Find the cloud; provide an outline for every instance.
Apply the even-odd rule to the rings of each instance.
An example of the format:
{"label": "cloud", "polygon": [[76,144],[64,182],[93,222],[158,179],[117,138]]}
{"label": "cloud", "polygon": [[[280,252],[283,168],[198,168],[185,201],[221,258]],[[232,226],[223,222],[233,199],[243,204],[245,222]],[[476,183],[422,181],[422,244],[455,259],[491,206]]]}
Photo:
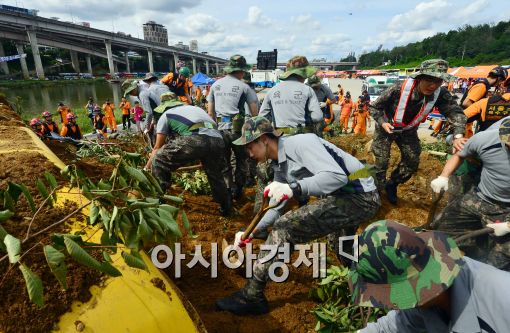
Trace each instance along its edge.
{"label": "cloud", "polygon": [[350,40],[350,37],[344,34],[340,33],[336,34],[323,35],[312,40],[311,45],[309,48],[310,53],[315,56],[329,56],[333,54],[337,54],[343,51],[349,50],[351,46],[347,44]]}
{"label": "cloud", "polygon": [[299,25],[307,29],[311,28],[316,30],[320,28],[320,22],[316,20],[313,20],[311,14],[306,14],[308,15],[300,15],[295,17],[291,17],[291,22],[297,25]]}
{"label": "cloud", "polygon": [[255,6],[251,6],[248,10],[248,23],[252,25],[260,25],[265,26],[271,24],[272,22],[270,18],[263,14],[262,10],[259,7]]}

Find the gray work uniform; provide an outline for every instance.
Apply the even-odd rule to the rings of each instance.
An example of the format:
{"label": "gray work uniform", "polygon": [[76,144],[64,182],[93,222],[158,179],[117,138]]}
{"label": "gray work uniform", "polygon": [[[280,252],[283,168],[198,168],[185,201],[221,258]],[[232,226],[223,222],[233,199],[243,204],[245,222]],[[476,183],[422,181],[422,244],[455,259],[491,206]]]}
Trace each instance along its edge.
{"label": "gray work uniform", "polygon": [[161,84],[157,82],[154,82],[149,85],[139,85],[140,92],[138,97],[140,101],[142,107],[147,114],[145,126],[147,130],[151,125],[152,121],[154,117],[153,112],[154,109],[161,104],[160,96],[164,93],[169,92],[169,88],[165,85]]}
{"label": "gray work uniform", "polygon": [[230,202],[226,185],[223,178],[222,171],[225,167],[223,158],[224,148],[224,143],[221,133],[215,128],[216,124],[205,111],[198,107],[186,105],[167,109],[160,118],[157,125],[157,133],[172,137],[159,149],[152,162],[152,172],[159,181],[164,191],[171,185],[171,173],[180,167],[196,161],[200,161],[207,176],[212,192],[213,199],[225,209],[230,208]]}
{"label": "gray work uniform", "polygon": [[[459,156],[465,158],[469,156],[477,156],[482,162],[481,179],[477,187],[472,189],[458,199],[448,203],[443,212],[436,222],[439,226],[439,230],[448,231],[462,231],[479,229],[490,223],[510,221],[510,150],[499,138],[499,121],[484,131],[476,134],[468,140]],[[488,262],[496,267],[501,269],[510,270],[510,234],[500,237],[490,237],[494,244],[489,245]],[[459,245],[472,256],[483,258],[487,237],[478,237],[476,246],[472,240]]]}
{"label": "gray work uniform", "polygon": [[[327,85],[321,84],[317,89],[313,89],[317,97],[319,103],[321,102],[325,102],[329,99],[332,103],[336,101],[336,99],[332,91]],[[326,105],[325,107],[321,108],[323,114],[323,118],[325,118],[329,119],[331,116],[331,112],[330,105]],[[317,125],[317,134],[322,137],[322,133],[326,125],[324,119]]]}
{"label": "gray work uniform", "polygon": [[[241,112],[244,108],[245,103],[249,104],[258,102],[257,96],[247,84],[231,75],[226,75],[225,77],[215,82],[212,86],[207,99],[209,103],[214,103],[214,109],[216,113],[218,125],[218,129],[221,130],[225,143],[225,152],[226,166],[223,172],[227,186],[234,191],[236,195],[240,195],[245,184],[248,173],[248,157],[245,146],[235,146],[232,142],[239,138],[241,134],[233,131],[233,118]],[[233,152],[235,156],[235,171],[230,162]],[[250,112],[248,108],[247,113],[248,117]]]}
{"label": "gray work uniform", "polygon": [[315,123],[319,122],[324,118],[319,106],[319,102],[315,93],[312,88],[302,83],[291,77],[270,89],[265,97],[260,110],[259,115],[264,117],[270,120],[274,127],[279,128],[294,128],[311,126]]}
{"label": "gray work uniform", "polygon": [[417,308],[402,310],[392,310],[385,316],[379,319],[374,323],[369,323],[366,328],[359,331],[362,333],[391,333],[395,332],[408,333],[424,332],[437,333],[446,333],[450,332],[461,333],[471,333],[508,332],[510,328],[510,301],[510,289],[508,285],[510,278],[510,273],[502,271],[468,257],[464,257],[465,264],[450,288],[451,310],[451,318],[443,310],[436,308],[427,309]]}
{"label": "gray work uniform", "polygon": [[[313,196],[320,197],[317,201],[310,203],[288,212],[281,216],[282,207],[268,210],[258,225],[257,230],[261,231],[272,224],[272,229],[265,244],[281,246],[285,243],[290,243],[291,247],[295,244],[308,242],[312,240],[332,234],[338,244],[338,237],[343,230],[355,231],[359,224],[367,221],[376,214],[380,206],[380,201],[374,180],[371,176],[349,180],[348,176],[364,168],[363,164],[355,158],[328,142],[318,137],[314,134],[296,134],[298,135],[280,137],[278,143],[278,161],[273,162],[275,181],[286,183],[297,182],[300,186],[304,197]],[[256,299],[261,297],[267,280],[269,267],[277,258],[261,264],[260,259],[270,252],[260,251],[258,258],[253,267],[253,278],[249,280],[245,288],[247,297]]]}

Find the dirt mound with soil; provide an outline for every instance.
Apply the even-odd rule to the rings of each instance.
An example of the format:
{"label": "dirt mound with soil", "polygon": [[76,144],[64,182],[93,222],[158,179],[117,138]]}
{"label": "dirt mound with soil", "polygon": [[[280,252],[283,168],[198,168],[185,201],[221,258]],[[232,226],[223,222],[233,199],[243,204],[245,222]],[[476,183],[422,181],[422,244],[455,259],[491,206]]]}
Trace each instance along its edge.
{"label": "dirt mound with soil", "polygon": [[[0,332],[48,332],[55,328],[55,324],[61,315],[70,310],[73,301],[87,302],[90,298],[89,287],[100,282],[101,276],[98,272],[86,268],[70,260],[66,260],[68,271],[67,281],[68,289],[63,291],[48,267],[42,248],[44,244],[50,244],[49,237],[52,233],[68,233],[69,226],[61,225],[48,232],[32,238],[22,244],[22,252],[35,246],[33,250],[23,257],[21,261],[42,279],[44,290],[44,297],[45,305],[41,308],[31,303],[28,297],[25,282],[18,267],[9,264],[8,260],[1,255],[0,264],[0,309]],[[9,182],[27,185],[38,208],[43,201],[36,188],[35,182],[46,170],[56,176],[58,184],[63,184],[59,169],[40,154],[35,152],[20,152],[16,153],[0,154],[0,188],[5,189]],[[24,239],[33,214],[23,196],[16,205],[16,213],[12,218],[2,222],[2,226],[7,232],[20,239]],[[66,216],[77,207],[71,203],[66,203],[64,208],[51,208],[47,206],[41,209],[31,227],[30,236]],[[0,141],[5,142],[20,140],[27,140],[27,134],[20,130],[13,127],[9,128],[1,127],[0,132]],[[20,122],[15,113],[9,110],[2,109],[0,115],[0,125],[18,126]],[[5,120],[7,116],[12,118]]]}
{"label": "dirt mound with soil", "polygon": [[7,126],[24,126],[23,122],[19,115],[13,111],[13,110],[8,102],[4,97],[0,96],[0,125]]}

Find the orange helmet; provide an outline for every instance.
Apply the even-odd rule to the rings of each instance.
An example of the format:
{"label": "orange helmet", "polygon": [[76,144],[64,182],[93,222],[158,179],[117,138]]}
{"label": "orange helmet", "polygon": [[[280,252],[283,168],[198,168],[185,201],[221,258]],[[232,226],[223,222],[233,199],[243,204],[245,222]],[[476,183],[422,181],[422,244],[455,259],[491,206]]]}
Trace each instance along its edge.
{"label": "orange helmet", "polygon": [[76,119],[77,117],[76,115],[72,113],[68,113],[66,116],[67,120],[69,120]]}

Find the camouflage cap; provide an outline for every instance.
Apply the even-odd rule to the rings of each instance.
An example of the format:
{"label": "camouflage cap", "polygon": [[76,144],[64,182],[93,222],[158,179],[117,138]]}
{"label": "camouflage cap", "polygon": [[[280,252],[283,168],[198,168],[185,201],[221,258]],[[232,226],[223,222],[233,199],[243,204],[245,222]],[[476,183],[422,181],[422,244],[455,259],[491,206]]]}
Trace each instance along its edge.
{"label": "camouflage cap", "polygon": [[252,66],[248,65],[245,58],[241,55],[236,54],[230,57],[229,61],[225,67],[224,70],[227,74],[232,72],[239,71],[247,72],[252,69]]}
{"label": "camouflage cap", "polygon": [[251,76],[250,72],[245,72],[243,77],[242,80],[244,82],[248,84],[252,83],[251,82]]}
{"label": "camouflage cap", "polygon": [[312,75],[312,76],[308,78],[306,84],[312,87],[317,87],[321,85],[321,78],[316,75]]}
{"label": "camouflage cap", "polygon": [[305,56],[295,56],[289,60],[286,65],[286,71],[279,77],[283,80],[287,79],[290,75],[294,74],[302,77],[306,79],[313,75],[318,71],[314,67],[310,66],[308,61]]}
{"label": "camouflage cap", "polygon": [[138,84],[136,80],[128,79],[130,80],[126,80],[122,83],[121,87],[124,92],[124,95],[122,96],[126,97],[132,91],[137,88],[138,88]]}
{"label": "camouflage cap", "polygon": [[504,121],[500,124],[499,131],[499,135],[502,142],[508,145],[510,145],[510,116],[503,120]]}
{"label": "camouflage cap", "polygon": [[416,78],[419,76],[424,75],[433,77],[441,79],[447,81],[455,81],[456,77],[447,73],[449,65],[448,62],[442,59],[431,59],[425,61],[421,63],[419,71],[416,72],[410,75],[411,78]]}
{"label": "camouflage cap", "polygon": [[154,111],[158,113],[162,113],[168,109],[171,108],[184,105],[184,103],[179,100],[177,95],[173,92],[167,92],[162,94],[161,94],[160,98],[161,104],[154,109]]}
{"label": "camouflage cap", "polygon": [[150,72],[148,72],[143,79],[144,82],[158,80],[158,78],[154,73]]}
{"label": "camouflage cap", "polygon": [[367,227],[358,238],[359,244],[358,262],[350,273],[349,278],[349,283],[352,293],[352,300],[356,305],[392,309],[404,309],[413,308],[424,304],[437,296],[449,288],[461,270],[464,263],[461,253],[454,241],[444,233],[434,231],[418,233],[406,226],[392,221],[383,220],[375,222]]}
{"label": "camouflage cap", "polygon": [[272,134],[278,137],[283,134],[279,131],[274,129],[269,120],[261,116],[255,116],[246,120],[242,128],[242,132],[241,136],[237,140],[233,141],[233,144],[238,145],[245,145],[249,143],[254,141],[264,134]]}

